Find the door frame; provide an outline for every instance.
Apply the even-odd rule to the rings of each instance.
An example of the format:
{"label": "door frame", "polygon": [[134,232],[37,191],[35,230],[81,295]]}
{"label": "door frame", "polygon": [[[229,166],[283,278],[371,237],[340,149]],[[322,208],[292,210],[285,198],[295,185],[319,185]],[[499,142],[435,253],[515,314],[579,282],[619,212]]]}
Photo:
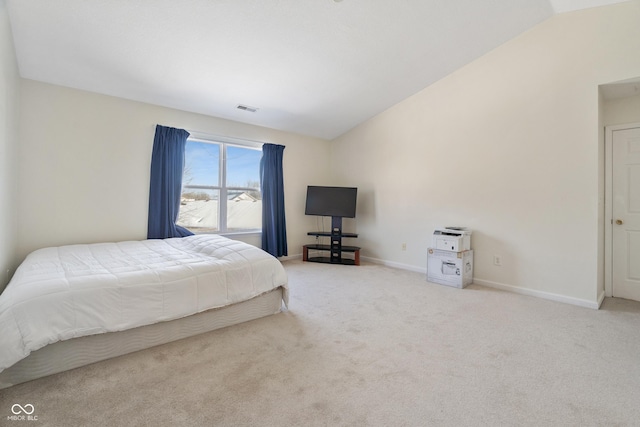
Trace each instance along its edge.
{"label": "door frame", "polygon": [[604,251],[604,272],[605,296],[612,297],[613,291],[613,236],[613,203],[612,199],[613,191],[613,133],[616,131],[640,127],[640,122],[638,123],[633,123],[618,125],[605,126],[605,188],[604,241],[605,246]]}

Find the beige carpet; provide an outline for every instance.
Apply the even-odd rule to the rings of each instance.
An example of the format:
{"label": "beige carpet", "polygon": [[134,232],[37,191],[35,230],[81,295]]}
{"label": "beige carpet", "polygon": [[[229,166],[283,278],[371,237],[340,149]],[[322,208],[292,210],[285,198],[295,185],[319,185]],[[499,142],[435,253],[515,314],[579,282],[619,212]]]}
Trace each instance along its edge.
{"label": "beige carpet", "polygon": [[[290,261],[285,263],[291,286],[290,308],[287,312],[67,372],[0,391],[0,426],[103,426],[129,425],[152,426],[477,426],[603,426],[640,425],[640,303],[608,298],[599,311],[498,291],[474,285],[463,290],[427,283],[423,275],[374,265],[336,266]],[[22,422],[7,419],[13,404],[33,404],[38,421]]]}

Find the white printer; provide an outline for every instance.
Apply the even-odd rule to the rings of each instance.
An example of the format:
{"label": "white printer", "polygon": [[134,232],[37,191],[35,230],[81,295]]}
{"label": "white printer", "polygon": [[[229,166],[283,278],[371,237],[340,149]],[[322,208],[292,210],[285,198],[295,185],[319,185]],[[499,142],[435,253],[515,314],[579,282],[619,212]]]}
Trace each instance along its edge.
{"label": "white printer", "polygon": [[440,250],[459,252],[466,251],[471,249],[471,231],[463,227],[445,227],[443,228],[436,228],[434,231],[432,241],[432,248]]}

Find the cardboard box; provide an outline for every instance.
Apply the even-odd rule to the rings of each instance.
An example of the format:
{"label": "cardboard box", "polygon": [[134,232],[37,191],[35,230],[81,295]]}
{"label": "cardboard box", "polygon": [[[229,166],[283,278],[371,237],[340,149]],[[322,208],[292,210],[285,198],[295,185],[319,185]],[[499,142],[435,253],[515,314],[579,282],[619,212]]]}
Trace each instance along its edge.
{"label": "cardboard box", "polygon": [[445,251],[434,248],[429,248],[427,256],[427,281],[459,288],[465,287],[473,282],[473,250],[469,250],[458,252]]}

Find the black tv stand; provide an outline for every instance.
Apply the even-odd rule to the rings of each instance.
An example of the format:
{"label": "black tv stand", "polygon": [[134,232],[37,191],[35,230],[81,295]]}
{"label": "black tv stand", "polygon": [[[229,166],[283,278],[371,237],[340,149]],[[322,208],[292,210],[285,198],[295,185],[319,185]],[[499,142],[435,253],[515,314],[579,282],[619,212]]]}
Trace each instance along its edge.
{"label": "black tv stand", "polygon": [[[306,235],[330,237],[331,241],[330,245],[315,244],[303,245],[303,261],[337,264],[350,265],[360,265],[360,247],[342,245],[342,238],[356,238],[359,236],[354,233],[342,233],[342,217],[337,217],[333,216],[332,221],[331,232],[308,232]],[[329,256],[309,257],[308,250],[329,251]],[[346,258],[341,257],[343,252],[354,252],[354,259]]]}

